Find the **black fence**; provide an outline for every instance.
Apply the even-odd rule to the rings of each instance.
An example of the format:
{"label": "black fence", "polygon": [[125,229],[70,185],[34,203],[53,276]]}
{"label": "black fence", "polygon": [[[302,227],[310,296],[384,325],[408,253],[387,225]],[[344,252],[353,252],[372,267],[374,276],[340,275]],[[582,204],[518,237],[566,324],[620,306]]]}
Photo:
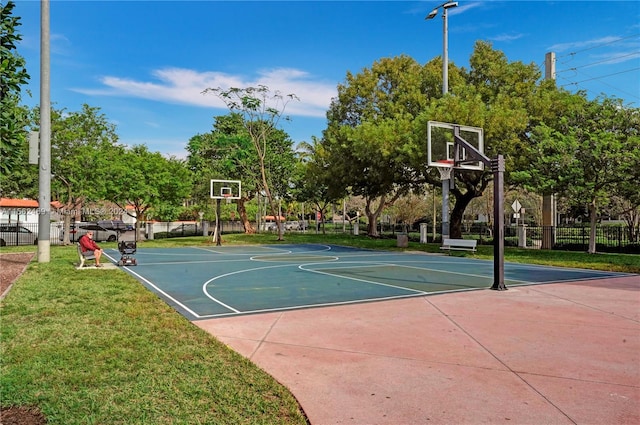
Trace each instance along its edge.
{"label": "black fence", "polygon": [[[628,227],[624,226],[597,226],[595,238],[597,252],[607,252],[630,253],[640,254],[640,242],[637,231],[633,235]],[[555,227],[553,248],[563,250],[587,251],[589,243],[590,227]],[[543,232],[543,228],[539,228],[539,232]]]}
{"label": "black fence", "polygon": [[[546,245],[558,250],[581,251],[587,251],[589,246],[590,226],[526,226],[522,235],[526,240],[526,248],[542,248],[545,236],[548,240]],[[627,226],[597,225],[595,239],[597,252],[627,253],[640,254],[640,244],[637,231],[633,234]],[[464,236],[478,240],[480,244],[493,244],[492,229],[485,225],[473,225]],[[517,226],[505,226],[505,246],[520,246],[522,229]]]}

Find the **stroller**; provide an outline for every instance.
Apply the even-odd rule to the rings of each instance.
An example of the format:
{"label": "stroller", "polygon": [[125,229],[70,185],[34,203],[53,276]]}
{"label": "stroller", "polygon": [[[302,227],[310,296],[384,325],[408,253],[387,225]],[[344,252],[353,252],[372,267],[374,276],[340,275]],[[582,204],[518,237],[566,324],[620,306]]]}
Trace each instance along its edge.
{"label": "stroller", "polygon": [[119,241],[118,246],[119,252],[121,253],[121,257],[117,264],[120,266],[132,266],[130,265],[137,266],[137,261],[133,255],[135,254],[137,249],[137,245],[135,241]]}

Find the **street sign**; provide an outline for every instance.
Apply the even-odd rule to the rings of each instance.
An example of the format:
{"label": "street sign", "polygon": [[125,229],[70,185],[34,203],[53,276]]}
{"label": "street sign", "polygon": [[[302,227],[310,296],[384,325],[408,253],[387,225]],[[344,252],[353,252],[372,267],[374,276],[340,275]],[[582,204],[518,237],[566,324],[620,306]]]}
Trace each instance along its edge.
{"label": "street sign", "polygon": [[511,205],[514,212],[518,213],[522,207],[518,200],[515,200],[512,205]]}

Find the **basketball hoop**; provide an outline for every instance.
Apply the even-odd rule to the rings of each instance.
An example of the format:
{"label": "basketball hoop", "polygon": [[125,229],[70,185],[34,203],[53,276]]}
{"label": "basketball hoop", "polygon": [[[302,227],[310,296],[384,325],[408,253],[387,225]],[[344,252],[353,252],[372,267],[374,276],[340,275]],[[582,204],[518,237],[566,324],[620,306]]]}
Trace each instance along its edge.
{"label": "basketball hoop", "polygon": [[231,202],[231,193],[223,193],[222,196],[226,201],[227,204],[230,204]]}
{"label": "basketball hoop", "polygon": [[438,167],[437,167],[440,174],[441,181],[448,180],[451,178],[452,173],[454,169],[454,161],[452,160],[438,160],[437,163],[442,164],[442,166]]}

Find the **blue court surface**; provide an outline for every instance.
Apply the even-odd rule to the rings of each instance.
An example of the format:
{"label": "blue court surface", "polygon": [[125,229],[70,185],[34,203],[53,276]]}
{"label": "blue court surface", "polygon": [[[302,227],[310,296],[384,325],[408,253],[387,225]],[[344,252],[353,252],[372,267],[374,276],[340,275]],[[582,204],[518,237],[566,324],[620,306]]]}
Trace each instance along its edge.
{"label": "blue court surface", "polygon": [[[413,297],[445,292],[465,291],[490,288],[493,283],[493,261],[462,257],[386,251],[375,251],[339,246],[309,244],[303,245],[226,246],[175,248],[139,248],[135,255],[139,266],[123,267],[187,318],[194,320],[267,312]],[[630,276],[624,273],[551,267],[505,262],[505,283],[508,287],[556,282],[564,282]],[[115,250],[106,254],[115,262],[120,257]]]}

